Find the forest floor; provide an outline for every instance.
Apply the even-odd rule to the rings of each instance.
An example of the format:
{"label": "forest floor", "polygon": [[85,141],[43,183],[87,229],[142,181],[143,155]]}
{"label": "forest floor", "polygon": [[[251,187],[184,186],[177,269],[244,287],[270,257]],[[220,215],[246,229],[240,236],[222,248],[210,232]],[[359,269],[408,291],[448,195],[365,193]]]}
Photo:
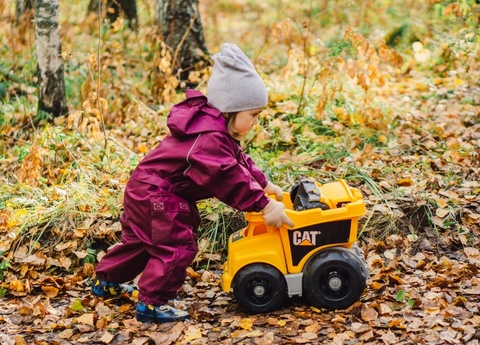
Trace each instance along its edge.
{"label": "forest floor", "polygon": [[362,242],[370,272],[367,287],[360,301],[345,310],[328,311],[313,307],[303,298],[290,299],[284,307],[268,314],[252,315],[246,313],[240,308],[231,294],[223,291],[220,285],[221,262],[212,262],[209,270],[192,268],[174,306],[190,311],[191,319],[186,321],[159,325],[139,322],[135,319],[135,298],[127,295],[105,300],[94,297],[89,291],[93,266],[86,265],[71,275],[52,276],[46,272],[38,273],[38,278],[30,281],[29,291],[13,293],[0,300],[0,342],[5,345],[36,344],[287,344],[480,344],[480,287],[478,238],[475,246],[465,247],[457,234],[446,231],[439,237],[432,229],[427,229],[412,243],[404,236],[392,235],[381,241],[369,240]]}
{"label": "forest floor", "polygon": [[[381,51],[356,34],[355,48],[367,47],[368,56],[349,55],[341,64],[332,51],[348,45],[340,38],[333,47],[312,44],[312,51],[325,48],[326,61],[303,60],[302,35],[265,26],[259,34],[250,22],[226,35],[256,46],[263,34],[271,41],[271,34],[280,41],[271,45],[289,56],[277,57],[264,50],[256,61],[265,71],[274,70],[274,62],[287,61],[285,68],[276,70],[281,76],[264,74],[271,91],[269,108],[263,114],[268,132],[279,134],[264,152],[304,143],[307,153],[295,148],[280,157],[323,178],[346,177],[363,193],[368,212],[359,222],[359,246],[363,249],[370,274],[362,298],[346,310],[329,311],[311,306],[305,298],[290,299],[280,310],[254,316],[243,311],[231,293],[223,292],[220,281],[224,257],[204,253],[193,263],[175,305],[190,312],[191,320],[159,325],[138,322],[135,318],[135,295],[103,300],[90,294],[96,259],[120,236],[121,191],[128,178],[128,171],[165,133],[166,106],[148,107],[156,100],[149,90],[152,65],[167,63],[167,56],[159,56],[149,39],[153,36],[150,26],[138,35],[116,31],[103,35],[102,80],[93,80],[101,89],[89,88],[87,74],[95,75],[97,57],[79,43],[97,43],[97,36],[89,34],[96,22],[89,27],[66,22],[63,28],[65,58],[70,70],[66,83],[77,104],[68,118],[59,118],[43,127],[33,124],[36,106],[32,52],[34,31],[13,43],[2,37],[9,61],[1,65],[0,95],[8,104],[1,104],[0,177],[0,345],[141,344],[257,344],[407,345],[480,344],[480,81],[479,54],[456,46],[459,40],[442,45],[443,36],[435,37],[436,60],[418,63],[412,57],[396,72],[375,53]],[[303,119],[298,113],[298,93],[306,64],[311,67],[310,92]],[[251,15],[243,6],[256,2],[244,1],[235,12],[236,16]],[[280,183],[298,172],[289,171],[276,174]],[[327,117],[320,101],[330,90]],[[369,1],[371,18],[378,18],[375,2]],[[12,11],[7,12],[11,27],[3,27],[7,33],[14,27]],[[273,7],[262,12],[269,20],[273,15]],[[285,28],[289,21],[283,21],[275,28]],[[100,103],[96,91],[106,98]],[[151,50],[134,50],[147,45]],[[104,119],[109,129],[100,128]],[[102,109],[107,116],[98,120]],[[314,131],[312,122],[321,123]],[[292,10],[300,3],[291,2]],[[218,33],[215,41],[225,38]]]}
{"label": "forest floor", "polygon": [[[480,250],[480,185],[478,179],[478,162],[468,162],[443,154],[442,162],[426,154],[423,159],[429,159],[435,173],[403,176],[417,180],[413,185],[407,184],[409,198],[395,189],[382,195],[389,200],[388,206],[378,203],[368,189],[363,188],[368,214],[360,221],[363,225],[371,215],[387,214],[392,217],[379,217],[386,222],[372,223],[362,235],[359,244],[364,251],[370,274],[364,294],[359,301],[346,310],[329,311],[313,307],[303,298],[290,299],[282,309],[263,315],[249,315],[238,306],[232,294],[224,292],[219,284],[223,261],[219,255],[204,256],[192,266],[176,303],[176,307],[189,310],[191,317],[188,321],[160,325],[139,323],[135,318],[135,297],[125,296],[104,300],[95,297],[89,292],[94,269],[94,264],[82,264],[74,272],[58,274],[54,267],[64,265],[63,260],[72,241],[63,241],[50,256],[28,256],[26,249],[18,248],[13,260],[22,264],[16,280],[9,276],[8,283],[1,284],[9,290],[0,301],[0,343],[7,345],[32,344],[199,344],[422,344],[480,344]],[[454,138],[462,143],[451,147],[455,148],[467,144],[479,146],[479,124],[472,124],[464,119],[478,116],[478,105],[464,115],[458,109],[458,99],[472,92],[471,88],[456,88],[447,101],[430,105],[436,109],[451,109],[437,114],[436,118],[421,115],[411,116],[409,124],[425,129],[432,125],[442,126],[449,135],[444,141]],[[440,176],[446,171],[464,174],[461,183],[442,187]],[[429,219],[424,200],[429,197],[436,197],[438,206]],[[426,189],[420,178],[438,179],[438,190]],[[457,227],[451,228],[446,221],[452,202],[456,207],[453,212]],[[102,234],[105,230],[105,222],[90,224]],[[397,231],[384,232],[394,218]],[[363,162],[374,161],[368,154]],[[204,269],[205,260],[209,260],[208,270]],[[411,132],[404,130],[400,139]],[[407,95],[414,100],[415,91]]]}

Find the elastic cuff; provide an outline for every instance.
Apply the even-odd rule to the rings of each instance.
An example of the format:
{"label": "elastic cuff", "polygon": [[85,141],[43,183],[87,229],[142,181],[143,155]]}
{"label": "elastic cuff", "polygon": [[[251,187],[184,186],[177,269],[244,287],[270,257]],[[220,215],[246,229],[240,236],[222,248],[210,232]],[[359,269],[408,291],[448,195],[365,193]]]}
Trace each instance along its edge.
{"label": "elastic cuff", "polygon": [[254,206],[254,210],[255,212],[259,212],[265,208],[270,201],[270,200],[271,199],[266,196],[262,197],[258,202],[256,202]]}

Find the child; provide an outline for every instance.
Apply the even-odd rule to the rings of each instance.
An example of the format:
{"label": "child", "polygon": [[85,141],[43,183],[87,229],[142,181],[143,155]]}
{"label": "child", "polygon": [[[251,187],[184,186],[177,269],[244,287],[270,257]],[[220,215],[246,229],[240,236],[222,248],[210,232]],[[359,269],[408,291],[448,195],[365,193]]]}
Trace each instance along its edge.
{"label": "child", "polygon": [[208,99],[198,90],[186,90],[186,101],[174,105],[166,121],[171,133],[140,162],[126,185],[122,218],[122,243],[115,246],[102,258],[96,269],[96,277],[91,291],[98,296],[108,297],[125,291],[126,286],[120,283],[132,280],[142,273],[138,283],[139,291],[136,315],[138,321],[160,323],[184,320],[190,318],[188,312],[173,308],[168,301],[175,298],[186,277],[186,269],[192,262],[198,250],[195,238],[200,218],[195,202],[202,199],[214,197],[241,211],[261,211],[266,224],[279,227],[284,223],[293,227],[292,221],[285,215],[283,203],[268,198],[266,194],[274,194],[279,201],[282,196],[282,189],[269,181],[247,154],[243,153],[238,141],[252,129],[268,100],[267,89],[249,59],[236,45],[227,43],[222,46],[221,52],[212,56],[215,62],[210,80],[207,85]]}

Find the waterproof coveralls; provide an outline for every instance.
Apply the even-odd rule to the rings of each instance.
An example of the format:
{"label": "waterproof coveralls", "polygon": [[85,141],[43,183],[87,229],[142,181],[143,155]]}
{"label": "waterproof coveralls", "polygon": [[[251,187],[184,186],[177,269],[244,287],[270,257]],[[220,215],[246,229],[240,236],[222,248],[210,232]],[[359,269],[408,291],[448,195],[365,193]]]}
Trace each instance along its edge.
{"label": "waterproof coveralls", "polygon": [[172,107],[167,122],[171,134],[165,137],[137,166],[126,186],[124,197],[124,210],[121,218],[122,230],[122,242],[114,246],[101,260],[96,269],[97,277],[110,282],[123,283],[131,280],[142,273],[138,282],[139,290],[139,300],[149,304],[160,305],[175,297],[186,276],[186,268],[190,265],[198,251],[195,234],[200,222],[200,217],[195,202],[202,199],[215,197],[228,205],[242,211],[260,211],[270,202],[264,191],[268,182],[265,176],[249,156],[242,151],[239,143],[229,135],[226,120],[220,111],[208,104],[207,98],[200,92],[195,90],[186,90],[186,100]]}

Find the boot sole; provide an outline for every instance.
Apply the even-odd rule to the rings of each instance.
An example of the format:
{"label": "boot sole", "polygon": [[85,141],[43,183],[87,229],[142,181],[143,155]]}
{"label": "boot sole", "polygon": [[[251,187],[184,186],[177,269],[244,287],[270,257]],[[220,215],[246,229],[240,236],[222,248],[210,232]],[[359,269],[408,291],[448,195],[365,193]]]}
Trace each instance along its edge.
{"label": "boot sole", "polygon": [[190,316],[187,316],[175,318],[152,318],[152,317],[148,315],[136,314],[136,317],[137,321],[144,323],[148,323],[149,322],[159,324],[173,322],[177,322],[184,321],[190,319]]}

